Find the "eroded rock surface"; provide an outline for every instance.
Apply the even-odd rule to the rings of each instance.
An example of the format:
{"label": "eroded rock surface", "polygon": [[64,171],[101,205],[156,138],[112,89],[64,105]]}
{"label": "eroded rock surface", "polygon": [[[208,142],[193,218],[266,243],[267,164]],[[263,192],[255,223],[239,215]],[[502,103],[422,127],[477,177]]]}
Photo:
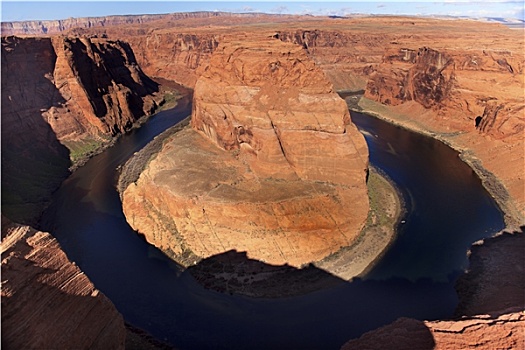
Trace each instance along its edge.
{"label": "eroded rock surface", "polygon": [[67,175],[71,160],[77,161],[87,154],[110,142],[113,136],[130,129],[137,119],[154,111],[160,98],[152,95],[158,90],[157,85],[143,73],[137,64],[130,46],[124,42],[82,37],[70,38],[61,36],[50,38],[34,38],[2,37],[2,167],[3,211],[13,219],[27,222],[36,217],[50,194]]}
{"label": "eroded rock surface", "polygon": [[396,350],[404,349],[439,350],[469,349],[473,348],[482,349],[524,349],[525,314],[521,312],[512,312],[493,318],[487,315],[466,318],[458,321],[422,321],[406,318],[401,318],[391,324],[365,334],[358,339],[349,341],[342,346],[341,350],[377,350],[386,348]]}
{"label": "eroded rock surface", "polygon": [[68,259],[56,240],[46,232],[37,231],[27,226],[21,226],[2,218],[2,274],[1,295],[2,317],[2,346],[11,349],[123,349],[126,335],[123,319],[109,300],[96,289],[84,273]]}
{"label": "eroded rock surface", "polygon": [[59,141],[64,142],[114,135],[130,128],[132,123],[145,114],[150,114],[157,105],[151,94],[158,91],[157,84],[147,77],[138,66],[130,46],[125,42],[83,37],[60,37],[49,38],[34,38],[2,37],[2,117],[10,134],[20,128],[16,123],[16,117],[30,121],[37,118],[41,118],[48,123]]}
{"label": "eroded rock surface", "polygon": [[273,39],[263,38],[257,41],[236,41],[219,45],[212,56],[210,65],[196,84],[191,127],[176,134],[150,163],[137,182],[130,184],[123,194],[123,208],[128,221],[133,228],[144,234],[147,240],[168,253],[177,261],[187,266],[208,257],[232,250],[246,252],[249,258],[272,264],[288,264],[296,266],[319,260],[353,242],[362,228],[368,212],[368,200],[365,180],[368,163],[368,151],[363,137],[351,123],[346,105],[333,90],[331,84],[300,47]]}
{"label": "eroded rock surface", "polygon": [[[458,47],[434,49],[429,47],[393,49],[386,52],[381,63],[368,81],[365,97],[390,107],[386,109],[369,103],[362,104],[367,110],[376,112],[389,119],[419,131],[430,132],[464,153],[463,157],[477,172],[508,215],[513,218],[510,222],[520,225],[525,222],[525,183],[522,170],[525,165],[524,140],[525,123],[524,76],[525,57],[522,51],[516,51],[512,45],[507,44],[507,50],[495,49],[481,43],[477,49]],[[494,176],[504,185],[497,188],[498,183]]]}

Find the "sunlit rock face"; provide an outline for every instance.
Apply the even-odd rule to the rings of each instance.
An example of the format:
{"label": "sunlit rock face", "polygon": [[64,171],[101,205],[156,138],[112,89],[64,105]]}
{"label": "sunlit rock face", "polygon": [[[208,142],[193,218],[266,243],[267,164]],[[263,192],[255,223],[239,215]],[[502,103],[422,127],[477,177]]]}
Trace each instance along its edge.
{"label": "sunlit rock face", "polygon": [[366,173],[368,165],[368,150],[363,137],[352,123],[345,102],[340,99],[323,73],[306,55],[301,47],[273,39],[261,38],[261,40],[222,43],[215,51],[208,67],[196,83],[191,127],[173,136],[149,164],[136,183],[130,184],[123,194],[123,206],[128,222],[150,242],[165,251],[177,261],[186,266],[202,259],[231,250],[246,251],[249,258],[273,264],[287,264],[298,266],[321,259],[352,243],[362,228],[368,212]]}
{"label": "sunlit rock face", "polygon": [[[515,34],[511,31],[501,35],[499,41],[504,42],[505,49],[495,48],[484,39],[479,39],[478,46],[471,47],[460,40],[449,48],[443,48],[443,43],[436,43],[440,48],[418,47],[416,42],[405,48],[391,48],[385,51],[381,62],[370,76],[364,97],[382,103],[392,115],[400,115],[399,121],[436,134],[441,134],[457,149],[468,150],[471,165],[475,168],[482,164],[485,169],[477,173],[483,178],[488,171],[497,177],[506,190],[492,188],[493,194],[500,198],[499,204],[522,224],[525,216],[525,185],[521,170],[524,165],[524,142],[523,133],[525,129],[524,73],[525,59],[523,52],[515,43],[523,42],[523,38],[509,39]],[[488,31],[487,37],[496,36],[496,26],[492,32]]]}
{"label": "sunlit rock face", "polygon": [[124,349],[126,333],[123,319],[109,299],[98,290],[94,286],[85,274],[73,263],[69,260],[57,241],[49,233],[37,231],[28,226],[17,225],[2,217],[2,261],[1,265],[2,273],[1,295],[2,317],[2,344],[5,348],[20,349],[66,349],[70,348],[99,349]]}

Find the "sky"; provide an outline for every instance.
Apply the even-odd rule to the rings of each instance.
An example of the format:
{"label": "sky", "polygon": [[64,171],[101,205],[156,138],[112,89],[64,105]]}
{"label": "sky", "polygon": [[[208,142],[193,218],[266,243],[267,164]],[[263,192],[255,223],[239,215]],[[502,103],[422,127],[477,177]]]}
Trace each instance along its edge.
{"label": "sky", "polygon": [[524,19],[524,0],[471,1],[463,0],[455,0],[433,1],[429,0],[409,1],[390,0],[378,1],[336,1],[332,2],[316,1],[287,1],[281,2],[267,1],[248,2],[244,1],[117,1],[29,1],[1,0],[1,21],[8,21],[65,19],[71,17],[92,17],[112,15],[149,14],[180,12],[208,11],[243,12],[260,12],[280,14],[299,14],[343,16],[351,14],[380,14],[403,15],[434,15],[507,18]]}

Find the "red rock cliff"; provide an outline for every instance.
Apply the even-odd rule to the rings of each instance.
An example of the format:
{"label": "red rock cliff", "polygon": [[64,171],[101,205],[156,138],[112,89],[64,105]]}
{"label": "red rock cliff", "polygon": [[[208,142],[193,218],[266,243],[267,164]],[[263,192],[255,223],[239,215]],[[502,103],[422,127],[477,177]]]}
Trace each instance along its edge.
{"label": "red rock cliff", "polygon": [[372,110],[382,110],[381,115],[424,132],[431,131],[460,151],[465,150],[465,160],[470,163],[484,181],[493,174],[501,181],[503,187],[496,187],[487,182],[487,186],[507,213],[516,219],[514,223],[522,224],[525,216],[525,182],[521,171],[525,165],[523,133],[525,129],[524,71],[525,57],[522,52],[507,50],[491,49],[480,40],[480,48],[472,49],[463,48],[437,49],[425,47],[417,49],[404,48],[387,51],[376,71],[371,75],[367,85],[365,97],[387,106],[387,109],[367,104]]}
{"label": "red rock cliff", "polygon": [[38,208],[68,173],[69,159],[75,160],[110,141],[112,136],[128,130],[139,117],[153,112],[157,104],[152,94],[157,90],[157,84],[142,73],[128,44],[123,42],[100,39],[58,37],[50,38],[32,38],[2,37],[2,149],[2,187],[5,192],[2,199],[4,213],[17,220],[25,221],[23,212],[27,210],[32,218],[38,215]]}
{"label": "red rock cliff", "polygon": [[273,264],[288,264],[298,266],[321,259],[354,242],[368,214],[368,198],[365,180],[368,163],[368,151],[363,137],[351,122],[346,105],[333,90],[332,86],[321,71],[299,46],[261,37],[258,41],[237,41],[221,44],[215,51],[208,67],[196,84],[191,128],[175,135],[149,164],[136,183],[130,184],[123,194],[123,208],[128,221],[132,227],[145,235],[146,239],[186,266],[202,259],[231,250],[246,251],[249,258]]}
{"label": "red rock cliff", "polygon": [[208,33],[181,33],[170,31],[155,31],[144,36],[127,37],[137,54],[137,59],[141,66],[148,75],[175,81],[180,84],[193,88],[204,67],[208,65],[210,56],[224,36],[220,34]]}

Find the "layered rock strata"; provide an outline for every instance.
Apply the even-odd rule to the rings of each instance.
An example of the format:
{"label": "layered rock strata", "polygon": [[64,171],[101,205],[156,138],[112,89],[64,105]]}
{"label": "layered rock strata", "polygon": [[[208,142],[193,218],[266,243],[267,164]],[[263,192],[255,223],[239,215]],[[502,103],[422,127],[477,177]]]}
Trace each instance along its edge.
{"label": "layered rock strata", "polygon": [[[364,101],[363,107],[386,118],[423,132],[431,132],[463,153],[463,157],[477,172],[512,220],[513,224],[523,224],[525,220],[525,181],[522,170],[525,166],[524,138],[525,124],[524,75],[525,57],[522,52],[502,50],[479,49],[475,50],[443,49],[438,50],[427,47],[416,49],[405,48],[389,51],[384,55],[382,63],[371,76],[366,89],[365,97],[389,107],[387,109]],[[494,176],[501,181],[503,186],[499,186]]]}
{"label": "layered rock strata", "polygon": [[2,279],[1,290],[2,322],[2,345],[10,349],[124,349],[126,333],[123,319],[109,300],[97,290],[83,272],[69,260],[55,239],[48,233],[37,231],[27,226],[21,226],[2,218]]}
{"label": "layered rock strata", "polygon": [[34,223],[31,218],[36,217],[50,194],[67,175],[71,160],[77,161],[87,154],[110,142],[113,136],[130,129],[137,119],[154,111],[161,97],[152,96],[158,89],[157,84],[147,77],[138,66],[130,46],[124,42],[101,39],[59,37],[47,38],[34,38],[2,37],[2,186],[3,192],[2,201],[4,213],[17,220]]}
{"label": "layered rock strata", "polygon": [[512,349],[521,350],[525,348],[523,344],[525,324],[525,314],[521,312],[512,312],[493,318],[487,315],[466,318],[459,321],[422,321],[406,318],[399,319],[391,324],[365,334],[358,339],[350,341],[343,345],[341,350],[379,350],[387,347],[392,350],[411,349],[445,350],[468,349]]}
{"label": "layered rock strata", "polygon": [[247,252],[247,257],[271,264],[288,264],[296,266],[319,260],[354,242],[364,223],[368,212],[368,200],[365,180],[368,163],[368,151],[363,137],[352,123],[345,102],[334,92],[331,84],[300,47],[271,39],[261,38],[260,40],[224,43],[215,50],[209,66],[196,84],[191,126],[172,137],[147,167],[136,182],[129,185],[122,195],[124,212],[130,225],[152,243],[186,266],[206,258],[232,250]]}
{"label": "layered rock strata", "polygon": [[206,66],[208,65],[210,56],[217,47],[220,41],[224,40],[224,35],[219,33],[184,33],[168,31],[158,31],[146,36],[131,36],[127,38],[137,54],[137,59],[141,66],[148,75],[155,77],[162,77],[193,88],[198,78]]}
{"label": "layered rock strata", "polygon": [[198,11],[194,12],[180,12],[165,14],[126,15],[95,17],[71,18],[59,20],[23,21],[1,22],[1,30],[3,35],[41,35],[58,34],[67,32],[73,29],[89,29],[96,28],[98,31],[100,28],[123,27],[131,25],[136,25],[143,26],[147,24],[157,26],[168,23],[172,26],[175,21],[190,20],[198,20],[214,18],[224,18],[226,21],[240,19],[251,21],[263,18],[267,20],[278,20],[282,18],[286,19],[292,16],[258,13],[235,13],[212,11]]}
{"label": "layered rock strata", "polygon": [[30,121],[39,118],[44,120],[51,128],[59,141],[65,143],[84,139],[88,137],[94,138],[114,135],[128,129],[139,117],[152,113],[157,105],[152,94],[158,91],[158,85],[145,75],[136,62],[134,53],[126,42],[83,37],[71,38],[66,37],[36,38],[2,37],[2,116],[9,135],[16,131],[23,132],[15,122],[17,118]]}

